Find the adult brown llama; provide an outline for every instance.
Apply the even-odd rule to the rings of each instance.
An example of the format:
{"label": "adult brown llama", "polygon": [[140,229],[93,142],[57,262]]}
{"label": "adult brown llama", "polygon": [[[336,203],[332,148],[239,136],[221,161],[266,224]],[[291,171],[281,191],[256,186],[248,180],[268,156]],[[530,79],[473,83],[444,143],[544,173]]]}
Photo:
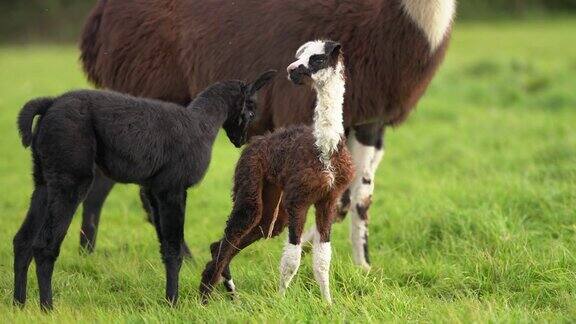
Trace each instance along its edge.
{"label": "adult brown llama", "polygon": [[[269,68],[280,69],[292,60],[291,53],[308,39],[332,39],[341,43],[346,50],[345,57],[349,86],[346,92],[344,110],[345,126],[349,132],[348,143],[357,172],[351,187],[343,197],[340,209],[341,218],[351,210],[351,235],[355,263],[369,269],[367,221],[374,184],[374,174],[384,153],[384,132],[386,127],[400,124],[409,114],[425,91],[445,55],[455,11],[455,0],[245,0],[232,2],[220,0],[99,0],[86,23],[81,42],[82,62],[89,79],[97,86],[137,95],[184,103],[191,99],[209,84],[217,80],[243,77],[255,77],[254,73]],[[314,92],[295,88],[285,79],[277,78],[272,86],[259,96],[260,110],[251,130],[254,135],[283,126],[312,122]],[[93,246],[101,205],[114,182],[101,178],[96,184],[84,213],[85,246]]]}
{"label": "adult brown llama", "polygon": [[252,140],[243,152],[236,167],[233,192],[234,206],[224,232],[224,237],[211,245],[212,259],[207,265],[203,273],[200,288],[204,302],[224,272],[225,284],[229,291],[235,292],[229,269],[230,260],[241,250],[263,237],[277,236],[287,225],[289,230],[288,240],[280,264],[280,291],[283,295],[299,266],[301,257],[301,239],[308,209],[313,204],[316,209],[316,228],[312,250],[314,275],[319,283],[323,299],[330,304],[329,273],[331,258],[330,234],[338,200],[353,179],[353,166],[351,157],[346,147],[342,112],[345,89],[344,64],[340,44],[329,40],[307,42],[297,52],[297,60],[288,67],[290,79],[297,84],[310,83],[317,94],[313,126],[292,126]]}

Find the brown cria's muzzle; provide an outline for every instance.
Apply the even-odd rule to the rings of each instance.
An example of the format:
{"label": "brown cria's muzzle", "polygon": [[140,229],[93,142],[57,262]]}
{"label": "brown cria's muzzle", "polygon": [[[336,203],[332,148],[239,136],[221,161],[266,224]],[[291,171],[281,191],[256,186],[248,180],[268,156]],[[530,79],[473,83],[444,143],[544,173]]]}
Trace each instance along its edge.
{"label": "brown cria's muzzle", "polygon": [[298,61],[294,63],[287,67],[288,76],[289,80],[293,82],[293,83],[297,85],[301,85],[305,84],[304,79],[310,77],[310,72],[308,68],[307,68],[302,64],[297,65]]}

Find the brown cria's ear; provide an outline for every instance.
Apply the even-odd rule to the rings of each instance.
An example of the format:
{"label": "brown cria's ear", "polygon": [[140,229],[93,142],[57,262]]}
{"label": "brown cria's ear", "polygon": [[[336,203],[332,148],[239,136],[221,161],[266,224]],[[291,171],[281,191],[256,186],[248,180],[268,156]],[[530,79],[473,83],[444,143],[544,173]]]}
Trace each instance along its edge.
{"label": "brown cria's ear", "polygon": [[341,43],[329,40],[325,42],[324,50],[325,54],[326,54],[332,58],[338,58],[338,57],[341,52]]}
{"label": "brown cria's ear", "polygon": [[248,96],[252,96],[259,90],[267,84],[274,78],[278,71],[274,70],[270,70],[265,72],[257,78],[254,82],[250,83],[248,87],[247,88],[247,94]]}

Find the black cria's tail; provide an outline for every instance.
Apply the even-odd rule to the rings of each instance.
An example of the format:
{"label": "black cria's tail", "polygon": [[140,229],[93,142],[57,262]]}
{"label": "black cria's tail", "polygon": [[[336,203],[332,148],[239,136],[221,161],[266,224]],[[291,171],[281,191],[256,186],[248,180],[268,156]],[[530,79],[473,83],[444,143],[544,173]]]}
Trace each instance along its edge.
{"label": "black cria's tail", "polygon": [[42,115],[53,105],[55,98],[45,97],[41,98],[34,99],[26,103],[20,112],[18,119],[18,125],[19,131],[23,146],[26,147],[30,146],[33,138],[32,124],[35,116]]}

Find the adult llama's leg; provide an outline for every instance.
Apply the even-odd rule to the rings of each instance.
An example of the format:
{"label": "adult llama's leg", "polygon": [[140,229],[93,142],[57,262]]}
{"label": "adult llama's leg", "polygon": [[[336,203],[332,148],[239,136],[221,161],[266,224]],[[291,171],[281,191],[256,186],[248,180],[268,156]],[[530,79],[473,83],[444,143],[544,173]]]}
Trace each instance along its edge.
{"label": "adult llama's leg", "polygon": [[348,144],[354,163],[356,170],[355,177],[350,188],[350,212],[351,216],[350,227],[350,237],[352,245],[352,250],[354,262],[359,266],[365,269],[370,269],[370,262],[368,244],[368,228],[369,216],[368,211],[372,202],[372,195],[374,190],[375,174],[378,167],[384,154],[384,127],[376,124],[355,127],[348,139]]}
{"label": "adult llama's leg", "polygon": [[108,195],[116,182],[104,176],[100,170],[97,167],[92,187],[83,203],[82,224],[80,235],[80,243],[81,251],[91,254],[95,248],[99,223],[102,207]]}
{"label": "adult llama's leg", "polygon": [[[351,212],[350,233],[350,237],[352,245],[353,261],[359,266],[366,270],[370,270],[370,262],[368,244],[368,212],[372,202],[372,196],[374,189],[375,174],[378,167],[384,154],[384,128],[380,122],[376,124],[370,124],[354,127],[350,133],[347,140],[348,147],[352,155],[356,173],[355,177],[349,189],[345,191],[339,201],[335,221],[342,221],[348,212]],[[316,232],[316,227],[314,226],[304,234],[304,242],[312,241]]]}

